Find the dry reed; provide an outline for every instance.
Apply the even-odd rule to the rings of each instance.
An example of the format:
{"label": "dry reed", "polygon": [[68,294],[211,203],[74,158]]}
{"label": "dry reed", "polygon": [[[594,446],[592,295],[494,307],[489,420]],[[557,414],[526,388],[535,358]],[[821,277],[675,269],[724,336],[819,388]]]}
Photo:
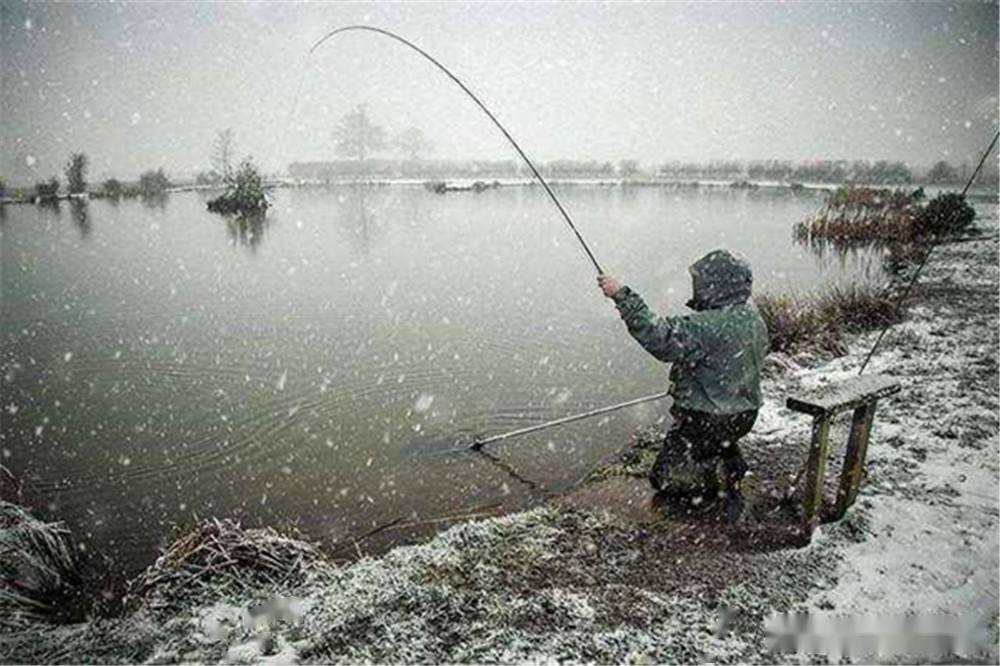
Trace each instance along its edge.
{"label": "dry reed", "polygon": [[974,210],[961,195],[954,193],[942,193],[924,205],[923,188],[911,192],[890,189],[859,186],[843,186],[830,193],[823,207],[812,217],[795,225],[794,236],[800,243],[814,243],[821,240],[843,243],[852,243],[870,241],[909,242],[962,232],[971,225],[975,217]]}
{"label": "dry reed", "polygon": [[144,607],[153,610],[169,609],[190,598],[205,598],[221,593],[245,593],[265,586],[273,589],[296,585],[304,581],[312,566],[322,559],[320,552],[310,543],[285,536],[270,528],[245,529],[232,520],[209,519],[173,542],[151,567],[129,583],[125,603],[128,608]]}
{"label": "dry reed", "polygon": [[24,627],[35,622],[67,621],[75,618],[74,609],[79,608],[79,604],[69,603],[79,594],[80,582],[78,561],[70,544],[68,530],[60,523],[49,523],[38,520],[21,506],[0,500],[0,628],[11,630]]}
{"label": "dry reed", "polygon": [[863,240],[908,240],[913,237],[915,228],[914,224],[923,194],[921,190],[912,193],[896,190],[865,187],[844,186],[830,193],[824,206],[812,217],[796,225],[794,231],[796,239],[801,242],[822,239],[845,242]]}
{"label": "dry reed", "polygon": [[854,333],[877,329],[889,323],[899,322],[901,314],[888,288],[862,283],[834,287],[820,295],[803,297],[784,294],[762,294],[755,297],[755,302],[770,332],[770,351],[792,353],[804,351],[821,352],[839,355],[846,353],[845,333]]}

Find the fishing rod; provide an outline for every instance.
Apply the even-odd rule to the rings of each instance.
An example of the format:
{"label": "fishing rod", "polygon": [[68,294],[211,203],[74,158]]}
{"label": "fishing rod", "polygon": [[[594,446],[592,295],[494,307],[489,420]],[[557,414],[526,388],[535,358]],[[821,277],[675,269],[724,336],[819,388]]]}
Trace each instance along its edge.
{"label": "fishing rod", "polygon": [[[894,311],[898,311],[917,281],[935,248],[944,243],[935,239],[930,245],[929,249],[895,304]],[[1000,138],[1000,131],[998,131],[983,154],[977,166],[961,192],[960,197],[964,198],[984,164],[987,158]],[[858,373],[859,377],[864,372],[869,362],[887,333],[894,323],[890,321],[882,330],[863,362]],[[953,218],[958,212],[952,212]]]}
{"label": "fishing rod", "polygon": [[668,391],[658,393],[637,398],[623,402],[556,419],[539,424],[533,425],[486,437],[475,437],[472,442],[456,448],[440,452],[438,455],[468,451],[480,452],[485,454],[484,446],[508,439],[608,413],[643,403],[661,399],[668,396]]}
{"label": "fishing rod", "polygon": [[[492,121],[521,157],[557,208],[577,239],[599,275],[603,275],[603,270],[562,204],[528,156],[507,130],[487,107],[461,80],[439,61],[425,51],[408,40],[388,30],[368,25],[348,25],[331,31],[315,42],[309,50],[307,56],[315,52],[317,48],[329,39],[338,34],[350,31],[365,31],[384,35],[410,48],[432,63],[462,89]],[[296,102],[302,83],[301,79],[296,94]]]}

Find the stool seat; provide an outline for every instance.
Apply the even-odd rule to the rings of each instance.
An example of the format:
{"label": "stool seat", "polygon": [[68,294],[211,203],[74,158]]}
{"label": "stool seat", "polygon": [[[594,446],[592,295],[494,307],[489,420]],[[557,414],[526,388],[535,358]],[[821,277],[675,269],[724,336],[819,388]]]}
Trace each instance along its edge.
{"label": "stool seat", "polygon": [[801,535],[807,543],[818,522],[822,505],[829,430],[832,418],[840,412],[853,409],[853,418],[832,519],[839,519],[855,501],[861,480],[876,407],[879,399],[898,393],[901,387],[897,380],[881,375],[866,375],[795,394],[787,398],[786,404],[789,409],[813,416],[812,437],[806,467],[806,482],[804,490]]}

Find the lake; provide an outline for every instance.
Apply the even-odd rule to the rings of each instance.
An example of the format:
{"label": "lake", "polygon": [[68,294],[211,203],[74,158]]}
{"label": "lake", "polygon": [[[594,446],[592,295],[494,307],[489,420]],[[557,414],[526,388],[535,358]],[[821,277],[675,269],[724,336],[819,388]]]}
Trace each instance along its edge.
{"label": "lake", "polygon": [[[209,516],[236,516],[249,525],[293,525],[326,545],[345,544],[392,520],[431,521],[487,507],[512,511],[567,487],[625,444],[633,431],[666,416],[664,400],[491,446],[500,463],[475,455],[434,455],[462,436],[494,434],[663,390],[668,369],[637,347],[596,285],[592,267],[553,206],[536,186],[436,195],[418,187],[345,187],[278,190],[266,223],[246,226],[206,212],[204,193],[176,193],[161,201],[65,202],[56,207],[8,206],[2,209],[2,429],[2,463],[23,483],[26,497],[44,516],[63,519],[86,548],[105,557],[124,574],[150,563],[171,527]],[[874,255],[820,258],[792,243],[792,225],[820,207],[823,195],[762,190],[637,188],[564,186],[556,190],[607,271],[624,279],[662,313],[681,313],[690,291],[687,266],[707,251],[722,246],[741,252],[753,263],[757,289],[799,292],[878,271]]]}

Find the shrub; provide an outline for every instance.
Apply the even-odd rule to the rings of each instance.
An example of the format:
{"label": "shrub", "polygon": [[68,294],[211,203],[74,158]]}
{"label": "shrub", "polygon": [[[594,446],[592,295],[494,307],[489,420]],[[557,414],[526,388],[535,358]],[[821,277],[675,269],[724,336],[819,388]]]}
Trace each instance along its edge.
{"label": "shrub", "polygon": [[770,339],[770,351],[792,353],[803,351],[817,351],[840,355],[846,352],[845,332],[855,333],[878,329],[886,325],[900,321],[901,313],[887,288],[861,283],[834,287],[822,294],[809,297],[800,297],[783,294],[762,294],[755,297],[754,301],[767,327]]}
{"label": "shrub", "polygon": [[49,181],[45,182],[44,181],[36,183],[35,188],[36,197],[42,201],[49,201],[57,198],[60,186],[59,180],[55,177],[52,177]]}
{"label": "shrub", "polygon": [[849,332],[856,333],[878,329],[901,320],[901,314],[889,289],[863,283],[835,286],[817,298],[816,303],[822,320],[835,322]]}
{"label": "shrub", "polygon": [[141,174],[139,181],[139,190],[142,196],[147,197],[151,197],[163,195],[171,185],[162,168],[155,170],[149,170]]}
{"label": "shrub", "polygon": [[122,196],[124,191],[124,186],[121,182],[114,178],[110,178],[103,183],[103,195],[109,197],[114,198],[118,198]]}
{"label": "shrub", "polygon": [[960,180],[957,170],[945,161],[938,161],[933,166],[928,173],[926,177],[926,182],[931,183],[953,183]]}
{"label": "shrub", "polygon": [[916,235],[921,237],[936,236],[960,233],[968,229],[972,224],[975,218],[975,212],[962,195],[955,193],[941,193],[920,210],[913,221]]}
{"label": "shrub", "polygon": [[209,211],[224,214],[242,214],[261,213],[269,207],[262,178],[251,158],[246,158],[240,165],[233,175],[226,179],[227,189],[222,195],[208,202],[207,207]]}
{"label": "shrub", "polygon": [[888,243],[882,258],[882,267],[889,275],[897,275],[914,266],[923,262],[929,249],[928,245],[917,243]]}
{"label": "shrub", "polygon": [[218,185],[222,182],[223,178],[217,171],[213,170],[209,171],[204,171],[200,172],[196,175],[195,182],[196,185]]}
{"label": "shrub", "polygon": [[755,297],[755,302],[760,313],[765,322],[769,336],[769,351],[776,352],[793,353],[806,350],[821,351],[840,355],[846,351],[842,338],[842,330],[830,322],[823,322],[816,307],[807,300],[785,294],[763,294]]}

